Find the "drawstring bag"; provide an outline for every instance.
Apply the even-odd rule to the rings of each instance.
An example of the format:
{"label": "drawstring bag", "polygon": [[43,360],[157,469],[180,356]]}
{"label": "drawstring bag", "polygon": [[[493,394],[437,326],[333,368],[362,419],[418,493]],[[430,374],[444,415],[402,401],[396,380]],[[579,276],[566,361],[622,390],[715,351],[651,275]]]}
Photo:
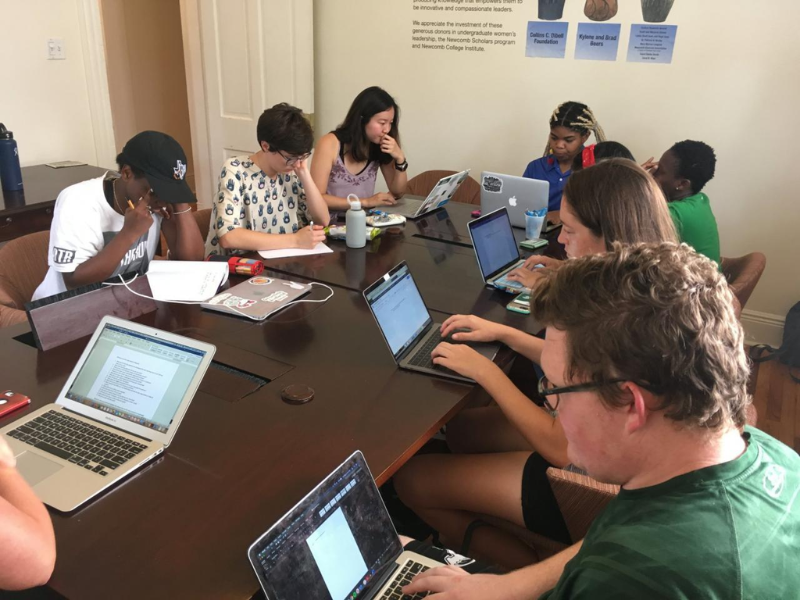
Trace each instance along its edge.
{"label": "drawstring bag", "polygon": [[750,351],[750,357],[753,362],[758,363],[775,359],[793,369],[790,373],[793,380],[800,383],[800,301],[789,310],[785,322],[782,343],[781,347],[776,349],[766,345],[753,346]]}

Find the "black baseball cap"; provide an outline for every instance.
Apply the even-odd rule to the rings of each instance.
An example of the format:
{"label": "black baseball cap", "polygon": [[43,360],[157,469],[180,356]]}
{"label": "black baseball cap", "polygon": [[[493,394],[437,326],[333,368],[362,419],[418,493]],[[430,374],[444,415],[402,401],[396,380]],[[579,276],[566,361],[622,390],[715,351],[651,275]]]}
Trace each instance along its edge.
{"label": "black baseball cap", "polygon": [[160,200],[171,204],[196,203],[196,198],[185,180],[187,161],[185,153],[179,143],[169,135],[155,131],[144,131],[131,138],[125,145],[119,158],[121,162],[144,172],[151,187]]}

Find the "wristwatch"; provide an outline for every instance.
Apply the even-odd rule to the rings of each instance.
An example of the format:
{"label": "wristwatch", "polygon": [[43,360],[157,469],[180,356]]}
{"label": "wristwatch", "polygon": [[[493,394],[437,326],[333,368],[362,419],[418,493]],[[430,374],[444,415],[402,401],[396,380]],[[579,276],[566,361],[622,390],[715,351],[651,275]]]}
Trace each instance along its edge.
{"label": "wristwatch", "polygon": [[394,165],[396,170],[402,172],[406,171],[408,167],[408,162],[409,161],[405,160],[401,163],[399,163],[395,161]]}

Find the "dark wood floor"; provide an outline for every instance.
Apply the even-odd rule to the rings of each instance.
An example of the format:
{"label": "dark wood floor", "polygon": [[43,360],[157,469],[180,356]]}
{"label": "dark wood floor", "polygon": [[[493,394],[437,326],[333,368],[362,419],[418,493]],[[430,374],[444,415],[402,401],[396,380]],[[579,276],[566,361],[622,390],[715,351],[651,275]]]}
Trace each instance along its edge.
{"label": "dark wood floor", "polygon": [[754,392],[754,404],[758,412],[757,427],[788,445],[800,453],[800,383],[794,382],[790,376],[788,367],[774,360],[756,365]]}

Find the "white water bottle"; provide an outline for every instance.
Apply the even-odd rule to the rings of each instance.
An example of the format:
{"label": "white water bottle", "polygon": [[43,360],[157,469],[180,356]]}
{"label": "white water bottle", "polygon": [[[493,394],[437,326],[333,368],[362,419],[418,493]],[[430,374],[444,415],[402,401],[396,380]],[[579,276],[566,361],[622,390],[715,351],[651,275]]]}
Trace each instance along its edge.
{"label": "white water bottle", "polygon": [[362,208],[359,198],[354,194],[349,194],[347,199],[350,204],[350,208],[346,213],[346,246],[352,248],[363,248],[366,244],[366,214]]}

